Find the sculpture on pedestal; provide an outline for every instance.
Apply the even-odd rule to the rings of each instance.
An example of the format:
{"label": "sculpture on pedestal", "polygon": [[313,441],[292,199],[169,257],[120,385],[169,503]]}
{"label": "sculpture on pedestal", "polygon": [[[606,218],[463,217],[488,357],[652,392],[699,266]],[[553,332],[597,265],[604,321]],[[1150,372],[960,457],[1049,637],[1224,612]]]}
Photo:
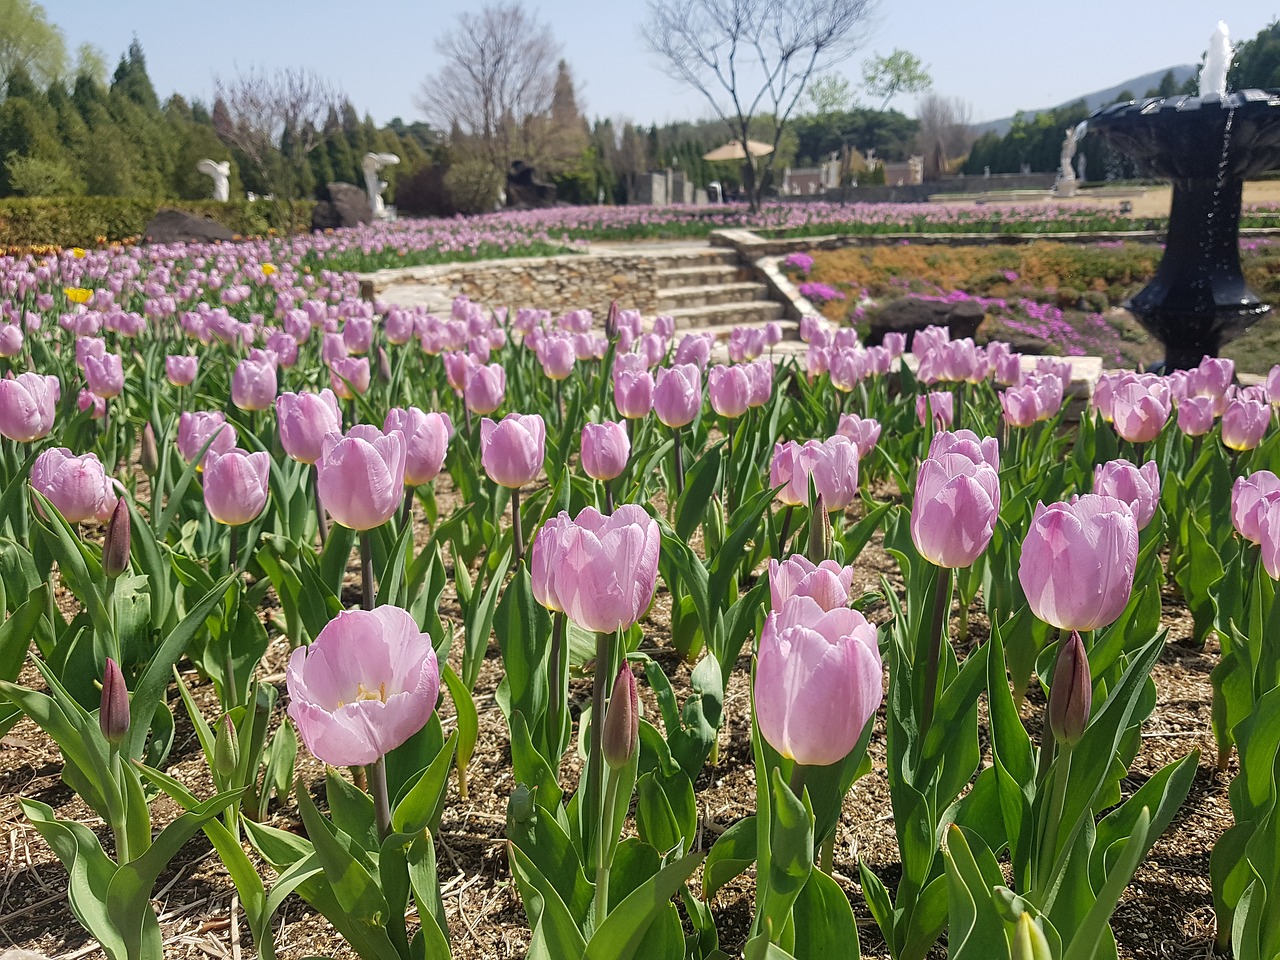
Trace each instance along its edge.
{"label": "sculpture on pedestal", "polygon": [[400,159],[396,154],[368,152],[363,158],[362,167],[364,173],[369,202],[375,220],[387,220],[389,216],[381,194],[388,184],[380,178],[379,172],[383,167],[399,164]]}
{"label": "sculpture on pedestal", "polygon": [[229,181],[230,165],[229,161],[216,161],[209,159],[201,159],[196,166],[197,171],[212,178],[213,182],[213,200],[226,203],[229,199]]}

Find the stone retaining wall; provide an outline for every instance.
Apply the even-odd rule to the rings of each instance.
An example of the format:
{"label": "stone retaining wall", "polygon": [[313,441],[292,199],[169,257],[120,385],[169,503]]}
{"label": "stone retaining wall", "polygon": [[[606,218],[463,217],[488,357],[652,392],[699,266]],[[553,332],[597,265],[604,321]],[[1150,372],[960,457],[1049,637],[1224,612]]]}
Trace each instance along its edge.
{"label": "stone retaining wall", "polygon": [[602,316],[615,298],[623,308],[634,308],[649,316],[658,311],[658,258],[642,255],[625,255],[609,253],[509,259],[385,270],[362,276],[375,297],[391,286],[421,285],[424,296],[418,299],[434,310],[447,310],[452,297],[460,293],[485,306],[525,306],[546,309],[555,314],[586,307]]}

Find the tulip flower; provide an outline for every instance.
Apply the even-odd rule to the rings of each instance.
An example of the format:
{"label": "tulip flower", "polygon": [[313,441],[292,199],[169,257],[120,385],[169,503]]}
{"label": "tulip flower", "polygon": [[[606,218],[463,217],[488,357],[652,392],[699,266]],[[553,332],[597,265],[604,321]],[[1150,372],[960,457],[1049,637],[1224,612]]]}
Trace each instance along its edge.
{"label": "tulip flower", "polygon": [[852,566],[841,566],[831,559],[815,564],[802,554],[795,554],[783,562],[772,558],[769,563],[769,581],[772,611],[780,611],[787,600],[794,596],[804,596],[813,599],[824,612],[849,605],[853,574]]}
{"label": "tulip flower", "polygon": [[384,433],[398,430],[404,435],[406,446],[406,463],[405,486],[417,486],[431,481],[440,473],[447,452],[449,440],[453,432],[452,422],[447,414],[433,412],[427,413],[415,407],[405,408],[394,408],[387,412],[383,427]]}
{"label": "tulip flower", "polygon": [[345,321],[342,331],[342,339],[349,355],[363,354],[368,352],[372,343],[373,327],[371,318],[360,316],[351,316]]}
{"label": "tulip flower", "polygon": [[926,410],[932,417],[935,429],[945,429],[950,427],[954,418],[954,398],[951,393],[944,391],[934,391],[916,398],[916,412],[918,420],[922,425],[926,425]]}
{"label": "tulip flower", "polygon": [[1275,364],[1268,373],[1265,383],[1266,390],[1270,401],[1273,406],[1280,405],[1280,364]]}
{"label": "tulip flower", "polygon": [[1267,573],[1273,580],[1280,579],[1280,494],[1273,494],[1264,497],[1259,501],[1256,513],[1260,552],[1260,560]]}
{"label": "tulip flower", "polygon": [[545,454],[545,425],[541,416],[511,413],[497,423],[486,417],[481,422],[481,462],[491,480],[500,485],[514,489],[533,481],[542,470]]}
{"label": "tulip flower", "polygon": [[0,323],[0,357],[7,358],[17,357],[22,351],[25,337],[22,327],[12,323]]}
{"label": "tulip flower", "polygon": [[1018,577],[1033,613],[1043,621],[1064,630],[1094,630],[1114,622],[1123,611],[1131,595],[1138,551],[1138,528],[1129,504],[1108,496],[1089,494],[1047,506],[1038,503],[1022,548]]}
{"label": "tulip flower", "polygon": [[660,422],[674,430],[693,422],[701,408],[701,372],[695,364],[687,363],[665,368],[658,371],[653,394],[653,409]]}
{"label": "tulip flower", "polygon": [[797,466],[806,476],[805,485],[807,494],[808,481],[811,480],[816,494],[822,499],[826,512],[841,512],[858,498],[858,450],[847,437],[838,435],[821,442],[809,441],[802,445],[797,461]]}
{"label": "tulip flower", "polygon": [[[205,456],[206,460],[209,453],[224,453],[237,445],[237,435],[234,426],[226,422],[224,414],[219,411],[208,412],[202,411],[184,411],[179,418],[179,427],[176,441],[179,452],[187,463],[193,461],[200,453],[205,444],[209,442],[209,448]],[[198,469],[204,469],[203,459]]]}
{"label": "tulip flower", "polygon": [[[648,608],[654,595],[661,538],[657,522],[639,505],[623,504],[612,515],[606,516],[588,506],[547,545],[556,545],[554,553],[546,558],[551,567],[552,593],[572,621],[586,630],[605,634],[628,629],[638,621]],[[561,514],[562,523],[568,521],[567,514]]]}
{"label": "tulip flower", "polygon": [[563,549],[565,532],[574,526],[567,513],[563,512],[547,519],[535,536],[531,551],[529,566],[532,590],[536,601],[550,612],[563,614],[563,608],[555,591],[555,570]]}
{"label": "tulip flower", "polygon": [[344,436],[335,432],[325,437],[322,443],[322,456],[317,462],[317,490],[321,503],[336,522],[351,529],[363,532],[378,526],[390,519],[402,502],[406,461],[405,442],[402,432],[396,431],[384,434],[372,425],[358,424]]}
{"label": "tulip flower", "polygon": [[843,606],[826,612],[811,597],[799,596],[788,599],[781,610],[769,613],[761,633],[754,689],[756,717],[762,737],[782,756],[802,764],[824,766],[838,762],[849,754],[883,698],[882,666],[875,629],[861,614]]}
{"label": "tulip flower", "polygon": [[337,398],[333,391],[327,388],[317,393],[283,393],[276,398],[275,405],[281,444],[286,454],[295,461],[307,464],[315,464],[322,455],[324,438],[331,433],[341,433],[342,420]]}
{"label": "tulip flower", "polygon": [[193,382],[198,372],[199,358],[195,356],[183,355],[171,355],[166,357],[165,362],[166,377],[171,384],[178,387],[187,386]]}
{"label": "tulip flower", "polygon": [[506,381],[505,369],[499,364],[494,364],[477,366],[470,372],[463,389],[464,401],[468,410],[473,414],[486,415],[494,412],[500,407],[505,397]]}
{"label": "tulip flower", "polygon": [[1268,404],[1258,400],[1233,398],[1229,400],[1223,413],[1221,426],[1223,443],[1230,449],[1238,452],[1253,449],[1258,446],[1265,434],[1270,421],[1271,410]]}
{"label": "tulip flower", "polygon": [[751,381],[747,366],[740,364],[735,366],[716,365],[711,368],[708,374],[708,393],[711,406],[718,415],[732,419],[742,416],[748,408],[751,394]]}
{"label": "tulip flower", "polygon": [[985,549],[990,541],[1000,506],[998,463],[995,438],[980,440],[968,430],[955,433],[940,432],[931,443],[930,455],[920,465],[911,512],[911,535],[917,549],[926,560],[942,568],[969,567]]}
{"label": "tulip flower", "polygon": [[1231,498],[1231,514],[1233,525],[1238,533],[1247,540],[1254,543],[1261,543],[1260,516],[1265,507],[1264,501],[1275,495],[1280,495],[1280,477],[1270,471],[1260,470],[1245,477],[1237,478],[1234,483]]}
{"label": "tulip flower", "polygon": [[92,356],[85,357],[85,375],[88,388],[94,395],[106,399],[110,399],[119,395],[123,391],[124,379],[121,356],[114,354],[106,354],[100,358]]}
{"label": "tulip flower", "polygon": [[277,378],[276,365],[268,360],[258,361],[246,358],[240,361],[233,372],[231,386],[231,397],[233,404],[242,410],[251,412],[264,410],[270,407],[274,401],[277,389]]}
{"label": "tulip flower", "polygon": [[775,496],[778,501],[790,507],[804,504],[808,501],[807,475],[802,466],[797,463],[802,446],[794,441],[783,443],[775,443],[774,452],[771,462],[769,483],[770,487],[780,487]]}
{"label": "tulip flower", "polygon": [[1133,443],[1143,443],[1152,441],[1161,433],[1171,413],[1171,399],[1167,386],[1155,383],[1148,384],[1135,380],[1129,380],[1115,387],[1111,399],[1111,411],[1114,428],[1122,438]]}
{"label": "tulip flower", "polygon": [[881,424],[873,418],[864,418],[854,414],[841,414],[837,431],[838,435],[846,437],[854,444],[860,459],[864,459],[877,443],[881,433]]}
{"label": "tulip flower", "polygon": [[1120,459],[1095,466],[1093,492],[1118,499],[1128,504],[1132,511],[1139,531],[1144,529],[1153,517],[1160,498],[1160,479],[1156,462],[1150,460],[1140,468],[1126,460]]}
{"label": "tulip flower", "polygon": [[363,394],[368,391],[371,380],[371,371],[368,357],[345,357],[333,360],[330,364],[330,380],[331,388],[338,398],[345,400],[353,400],[356,394]]}
{"label": "tulip flower", "polygon": [[32,466],[30,478],[31,487],[50,501],[68,523],[75,524],[91,519],[105,521],[112,515],[117,499],[113,486],[97,456],[91,452],[75,457],[67,448],[57,447],[44,450],[36,458]]}
{"label": "tulip flower", "polygon": [[773,393],[774,377],[774,367],[772,361],[767,358],[762,358],[746,365],[749,383],[748,407],[755,408],[764,406],[768,403]]}
{"label": "tulip flower", "polygon": [[303,741],[316,757],[333,766],[372,765],[424,727],[435,708],[441,680],[431,637],[421,632],[412,617],[401,608],[385,605],[369,611],[342,611],[322,629],[310,646],[296,648],[287,664],[288,713]]}
{"label": "tulip flower", "polygon": [[618,477],[625,470],[631,451],[630,442],[625,425],[617,421],[609,421],[602,423],[588,423],[584,425],[581,438],[581,460],[584,472],[592,478],[606,483]]}
{"label": "tulip flower", "polygon": [[573,343],[569,338],[562,336],[549,336],[537,341],[535,352],[546,376],[555,381],[561,381],[567,379],[571,373],[576,359]]}
{"label": "tulip flower", "polygon": [[0,435],[10,440],[25,443],[40,439],[48,435],[52,428],[60,395],[60,384],[56,376],[25,372],[13,378],[0,379]]}
{"label": "tulip flower", "polygon": [[1003,412],[1005,422],[1011,427],[1020,428],[1029,427],[1040,419],[1040,405],[1038,392],[1032,386],[1012,386],[998,395]]}
{"label": "tulip flower", "polygon": [[102,420],[106,413],[106,401],[101,397],[95,395],[86,388],[81,390],[77,397],[77,409],[81,412],[89,412],[91,420]]}
{"label": "tulip flower", "polygon": [[1181,432],[1190,437],[1203,436],[1212,430],[1215,419],[1215,406],[1213,398],[1206,396],[1192,396],[1178,401],[1177,424]]}
{"label": "tulip flower", "polygon": [[113,749],[118,749],[128,733],[130,722],[130,712],[129,695],[122,671],[115,660],[107,657],[104,666],[99,715],[99,728],[104,738]]}
{"label": "tulip flower", "polygon": [[621,416],[628,419],[641,419],[647,416],[653,407],[654,380],[651,374],[646,371],[632,371],[616,368],[614,375],[614,396],[615,404]]}
{"label": "tulip flower", "polygon": [[228,526],[239,526],[250,522],[262,512],[267,500],[270,469],[270,455],[263,451],[251,452],[238,448],[234,448],[223,453],[211,452],[205,459],[203,481],[205,505],[213,519]]}

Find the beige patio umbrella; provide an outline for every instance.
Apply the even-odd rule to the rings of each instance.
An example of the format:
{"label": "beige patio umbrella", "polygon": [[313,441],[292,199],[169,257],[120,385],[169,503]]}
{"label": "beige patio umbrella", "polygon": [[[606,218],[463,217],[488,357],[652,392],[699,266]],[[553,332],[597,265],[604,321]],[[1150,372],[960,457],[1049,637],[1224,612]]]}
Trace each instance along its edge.
{"label": "beige patio umbrella", "polygon": [[740,140],[735,139],[703,155],[703,159],[709,161],[728,161],[745,159],[749,150],[751,157],[763,156],[773,152],[773,147],[766,143],[750,139],[747,140],[747,151],[744,150]]}

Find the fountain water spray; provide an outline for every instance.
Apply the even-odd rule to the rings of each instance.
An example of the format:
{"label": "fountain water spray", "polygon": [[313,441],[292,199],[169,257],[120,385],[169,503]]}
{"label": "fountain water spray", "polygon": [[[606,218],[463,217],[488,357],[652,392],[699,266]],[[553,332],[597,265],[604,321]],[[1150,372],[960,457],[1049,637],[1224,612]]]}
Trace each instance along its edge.
{"label": "fountain water spray", "polygon": [[1216,96],[1220,99],[1227,97],[1227,75],[1231,64],[1232,52],[1227,26],[1223,21],[1219,21],[1216,29],[1211,37],[1201,74],[1199,86],[1199,94],[1202,99],[1211,96]]}

